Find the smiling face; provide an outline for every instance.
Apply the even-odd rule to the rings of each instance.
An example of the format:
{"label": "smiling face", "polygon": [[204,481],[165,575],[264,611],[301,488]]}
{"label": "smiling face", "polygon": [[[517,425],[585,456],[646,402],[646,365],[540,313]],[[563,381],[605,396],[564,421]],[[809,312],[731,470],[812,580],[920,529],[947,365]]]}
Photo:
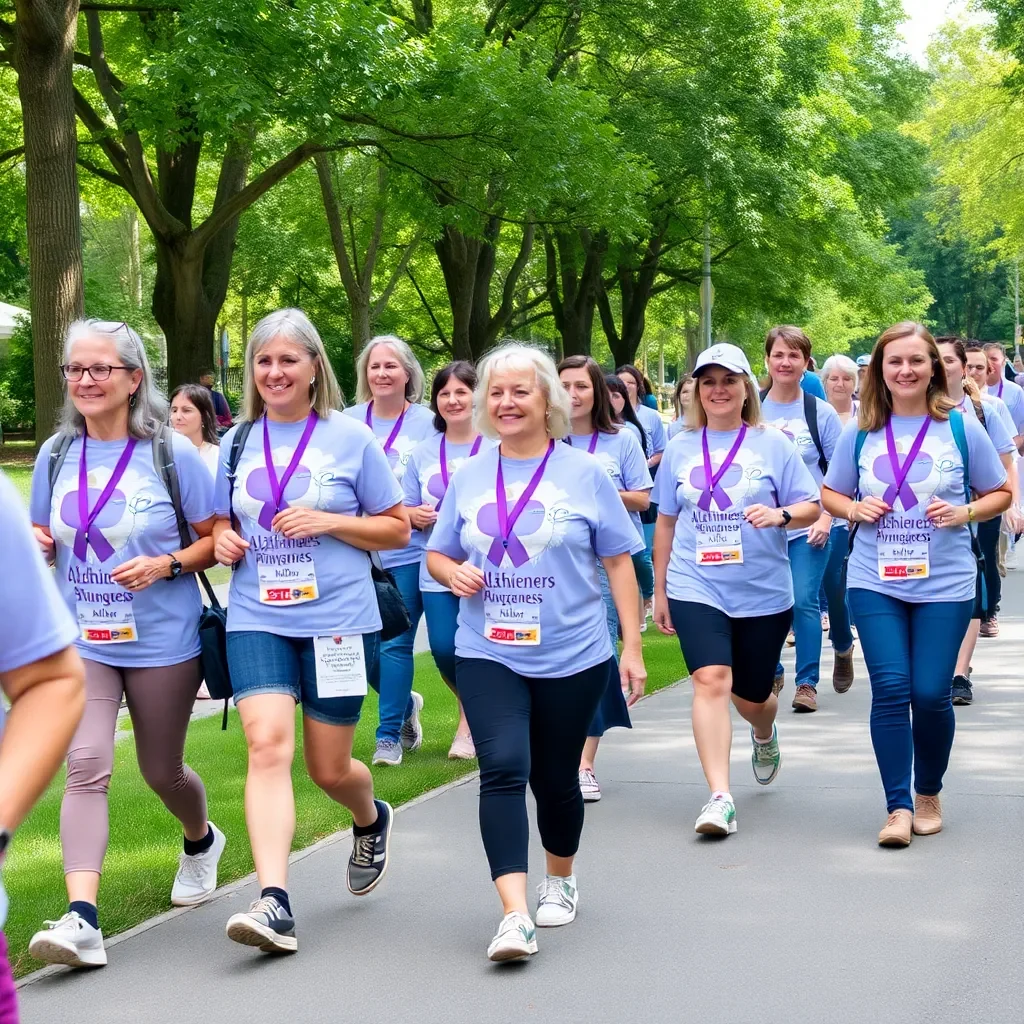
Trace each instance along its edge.
{"label": "smiling face", "polygon": [[317,372],[316,360],[303,346],[289,339],[279,336],[262,346],[255,355],[253,368],[254,380],[258,392],[268,410],[280,415],[298,414],[310,407],[310,382]]}
{"label": "smiling face", "polygon": [[998,348],[985,350],[988,368],[988,384],[993,385],[997,384],[1003,373],[1005,361],[1005,354]]}
{"label": "smiling face", "polygon": [[366,369],[368,386],[375,400],[385,400],[391,398],[405,398],[409,375],[390,345],[378,344],[370,352]]}
{"label": "smiling face", "polygon": [[564,369],[559,375],[563,387],[569,396],[572,411],[571,416],[573,420],[590,419],[594,408],[594,394],[593,383],[589,373],[585,367],[576,369]]}
{"label": "smiling face", "polygon": [[173,429],[187,437],[198,447],[202,441],[202,420],[200,412],[192,402],[183,394],[178,394],[173,400],[170,407],[170,422]]}
{"label": "smiling face", "polygon": [[834,370],[825,378],[824,383],[827,398],[831,403],[834,398],[852,397],[856,386],[856,380],[840,371]]}
{"label": "smiling face", "polygon": [[738,424],[741,419],[744,402],[746,398],[746,381],[745,376],[722,367],[712,365],[703,370],[698,379],[696,394],[704,410],[709,426],[713,429],[731,429],[726,424]]}
{"label": "smiling face", "polygon": [[627,390],[629,396],[629,400],[632,406],[636,407],[638,403],[638,392],[637,383],[632,374],[626,372],[618,374],[619,378],[624,384]]}
{"label": "smiling face", "polygon": [[[104,418],[119,410],[126,410],[130,399],[142,380],[142,369],[130,371],[122,369],[113,369],[105,380],[97,381],[92,378],[91,373],[84,373],[80,380],[67,382],[69,396],[78,412],[88,420]],[[75,341],[68,354],[67,365],[74,367],[89,367],[101,365],[111,367],[124,365],[116,346],[111,339],[98,336],[85,336]]]}
{"label": "smiling face", "polygon": [[947,382],[947,386],[954,381],[958,381],[962,379],[965,371],[963,366],[960,362],[959,358],[953,345],[949,343],[940,343],[938,347],[946,373]]}
{"label": "smiling face", "polygon": [[783,384],[799,384],[802,377],[808,366],[808,361],[798,347],[790,345],[782,339],[778,339],[773,344],[770,352],[767,357],[768,370],[773,382]]}
{"label": "smiling face", "polygon": [[491,373],[487,397],[488,414],[497,432],[502,439],[525,441],[547,435],[547,399],[532,368],[516,369],[509,368]]}
{"label": "smiling face", "polygon": [[933,374],[933,368],[929,348],[925,340],[916,334],[891,341],[885,348],[882,359],[882,380],[895,401],[914,402],[925,400]]}
{"label": "smiling face", "polygon": [[462,381],[453,373],[443,388],[437,393],[436,402],[438,412],[449,428],[467,423],[472,417],[473,407],[473,393],[469,386]]}
{"label": "smiling face", "polygon": [[685,381],[680,392],[680,403],[684,415],[689,409],[694,396],[696,385],[696,380],[691,377]]}
{"label": "smiling face", "polygon": [[978,384],[979,388],[983,388],[987,385],[988,369],[988,361],[985,354],[982,350],[974,349],[966,352],[967,363],[966,372],[968,376]]}

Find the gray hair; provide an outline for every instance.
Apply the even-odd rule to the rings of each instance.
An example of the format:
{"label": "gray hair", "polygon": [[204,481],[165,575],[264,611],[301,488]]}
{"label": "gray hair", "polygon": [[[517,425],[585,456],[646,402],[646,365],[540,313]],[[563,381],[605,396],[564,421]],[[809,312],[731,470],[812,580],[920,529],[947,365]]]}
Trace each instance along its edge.
{"label": "gray hair", "polygon": [[820,372],[820,376],[823,381],[834,371],[851,378],[856,382],[858,375],[858,368],[856,363],[849,357],[843,354],[834,354],[826,360]]}
{"label": "gray hair", "polygon": [[491,373],[509,370],[533,370],[538,385],[545,394],[549,436],[560,440],[570,433],[571,402],[559,378],[555,364],[549,355],[541,349],[512,340],[507,340],[484,357],[478,368],[479,381],[474,396],[474,426],[478,432],[492,439],[500,437],[488,411],[488,397]]}
{"label": "gray hair", "polygon": [[399,337],[392,335],[384,335],[371,338],[363,347],[356,361],[357,382],[356,397],[357,403],[370,402],[373,397],[369,384],[367,368],[372,350],[379,344],[391,349],[407,374],[408,378],[405,390],[405,399],[412,404],[420,404],[424,393],[424,374],[420,364],[409,345]]}
{"label": "gray hair", "polygon": [[[154,385],[152,373],[143,343],[139,335],[124,322],[85,319],[75,321],[68,327],[64,345],[64,359],[69,361],[72,348],[76,342],[87,337],[109,340],[115,347],[120,364],[130,371],[140,370],[143,378],[129,401],[128,418],[128,435],[141,440],[151,439],[167,420],[167,401]],[[85,421],[67,392],[58,424],[58,432],[74,435],[84,432]]]}
{"label": "gray hair", "polygon": [[279,338],[295,343],[304,349],[315,361],[314,379],[309,388],[310,405],[321,418],[328,418],[332,410],[340,410],[344,403],[343,395],[318,331],[304,312],[295,308],[284,308],[271,313],[261,319],[252,330],[246,349],[244,363],[244,385],[241,418],[254,423],[263,413],[265,404],[256,387],[254,376],[255,357],[262,347]]}

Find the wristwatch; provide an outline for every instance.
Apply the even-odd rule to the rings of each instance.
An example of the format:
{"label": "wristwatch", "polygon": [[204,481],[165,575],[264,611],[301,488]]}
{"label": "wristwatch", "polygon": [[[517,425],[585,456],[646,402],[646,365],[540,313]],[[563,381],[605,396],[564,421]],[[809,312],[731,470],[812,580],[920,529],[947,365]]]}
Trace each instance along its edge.
{"label": "wristwatch", "polygon": [[170,556],[172,560],[170,564],[170,579],[176,579],[181,575],[183,568],[182,563],[171,555]]}
{"label": "wristwatch", "polygon": [[4,861],[11,838],[11,833],[6,827],[0,827],[0,865]]}
{"label": "wristwatch", "polygon": [[786,508],[782,508],[781,511],[783,519],[782,528],[787,528],[793,518]]}

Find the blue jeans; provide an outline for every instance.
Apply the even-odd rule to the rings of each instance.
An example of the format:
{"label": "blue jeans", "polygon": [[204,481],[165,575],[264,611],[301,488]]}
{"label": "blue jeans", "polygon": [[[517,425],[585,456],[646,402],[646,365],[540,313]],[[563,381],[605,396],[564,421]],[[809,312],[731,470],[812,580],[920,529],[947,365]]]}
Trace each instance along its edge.
{"label": "blue jeans", "polygon": [[795,686],[808,685],[816,689],[819,679],[822,635],[819,604],[819,593],[829,556],[830,540],[821,548],[812,547],[805,536],[789,540],[788,551],[794,590],[793,629],[795,636],[796,674]]}
{"label": "blue jeans", "polygon": [[377,741],[388,740],[398,743],[402,722],[413,713],[411,694],[414,671],[413,651],[416,632],[423,609],[419,581],[419,561],[396,566],[390,569],[409,614],[411,625],[406,632],[382,644],[380,648],[380,672],[379,687],[374,687],[379,694],[379,724],[376,734]]}
{"label": "blue jeans", "polygon": [[449,591],[438,592],[421,591],[421,599],[426,620],[430,650],[439,672],[448,684],[455,687],[455,637],[459,607],[459,598]]}
{"label": "blue jeans", "polygon": [[850,603],[857,624],[872,689],[870,732],[890,814],[895,809],[913,810],[911,771],[917,793],[930,796],[939,794],[954,738],[955,722],[950,693],[958,653],[973,611],[974,601],[922,603],[907,603],[895,597],[858,588],[849,590]]}
{"label": "blue jeans", "polygon": [[[645,601],[653,597],[654,587],[654,578],[651,548],[645,548],[645,550],[632,556],[632,560],[640,591],[642,596]],[[647,540],[647,528],[645,524],[644,528],[645,534],[645,543]]]}
{"label": "blue jeans", "polygon": [[831,532],[829,553],[823,580],[823,588],[827,598],[827,608],[830,623],[829,638],[835,651],[842,653],[848,652],[853,643],[850,610],[846,591],[842,584],[842,568],[844,559],[849,548],[849,529],[836,529]]}

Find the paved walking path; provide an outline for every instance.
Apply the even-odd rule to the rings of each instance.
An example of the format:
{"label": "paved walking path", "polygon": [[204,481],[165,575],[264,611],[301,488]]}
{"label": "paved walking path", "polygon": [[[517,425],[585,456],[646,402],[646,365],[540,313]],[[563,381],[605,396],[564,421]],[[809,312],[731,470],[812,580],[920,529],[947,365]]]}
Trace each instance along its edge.
{"label": "paved walking path", "polygon": [[[294,865],[290,889],[298,918],[299,954],[274,960],[233,944],[223,935],[226,918],[254,898],[255,883],[235,885],[205,907],[174,914],[110,947],[108,968],[92,974],[49,973],[19,991],[25,1023],[73,1018],[83,1024],[179,1024],[184,1020],[243,1020],[250,1024],[389,1020],[427,1024],[728,1021],[738,1024],[877,1024],[1019,1024],[1024,1012],[1024,703],[1024,569],[1009,575],[1000,640],[981,641],[975,663],[976,705],[957,710],[958,733],[944,797],[948,827],[940,836],[916,839],[908,851],[883,851],[874,844],[885,810],[867,733],[868,691],[861,662],[853,690],[839,698],[825,682],[817,715],[781,714],[784,767],[775,785],[763,790],[752,782],[745,732],[736,724],[733,791],[738,805],[738,833],[722,843],[695,837],[691,826],[706,793],[689,728],[689,686],[679,685],[641,704],[631,734],[619,731],[605,742],[598,765],[606,799],[589,809],[578,869],[582,899],[576,924],[539,934],[541,952],[528,965],[491,966],[484,951],[501,915],[488,876],[476,825],[476,782],[471,780],[399,811],[389,875],[379,891],[360,901],[346,894],[342,877],[350,840],[328,841]],[[542,859],[536,847],[532,855],[534,882]]]}

